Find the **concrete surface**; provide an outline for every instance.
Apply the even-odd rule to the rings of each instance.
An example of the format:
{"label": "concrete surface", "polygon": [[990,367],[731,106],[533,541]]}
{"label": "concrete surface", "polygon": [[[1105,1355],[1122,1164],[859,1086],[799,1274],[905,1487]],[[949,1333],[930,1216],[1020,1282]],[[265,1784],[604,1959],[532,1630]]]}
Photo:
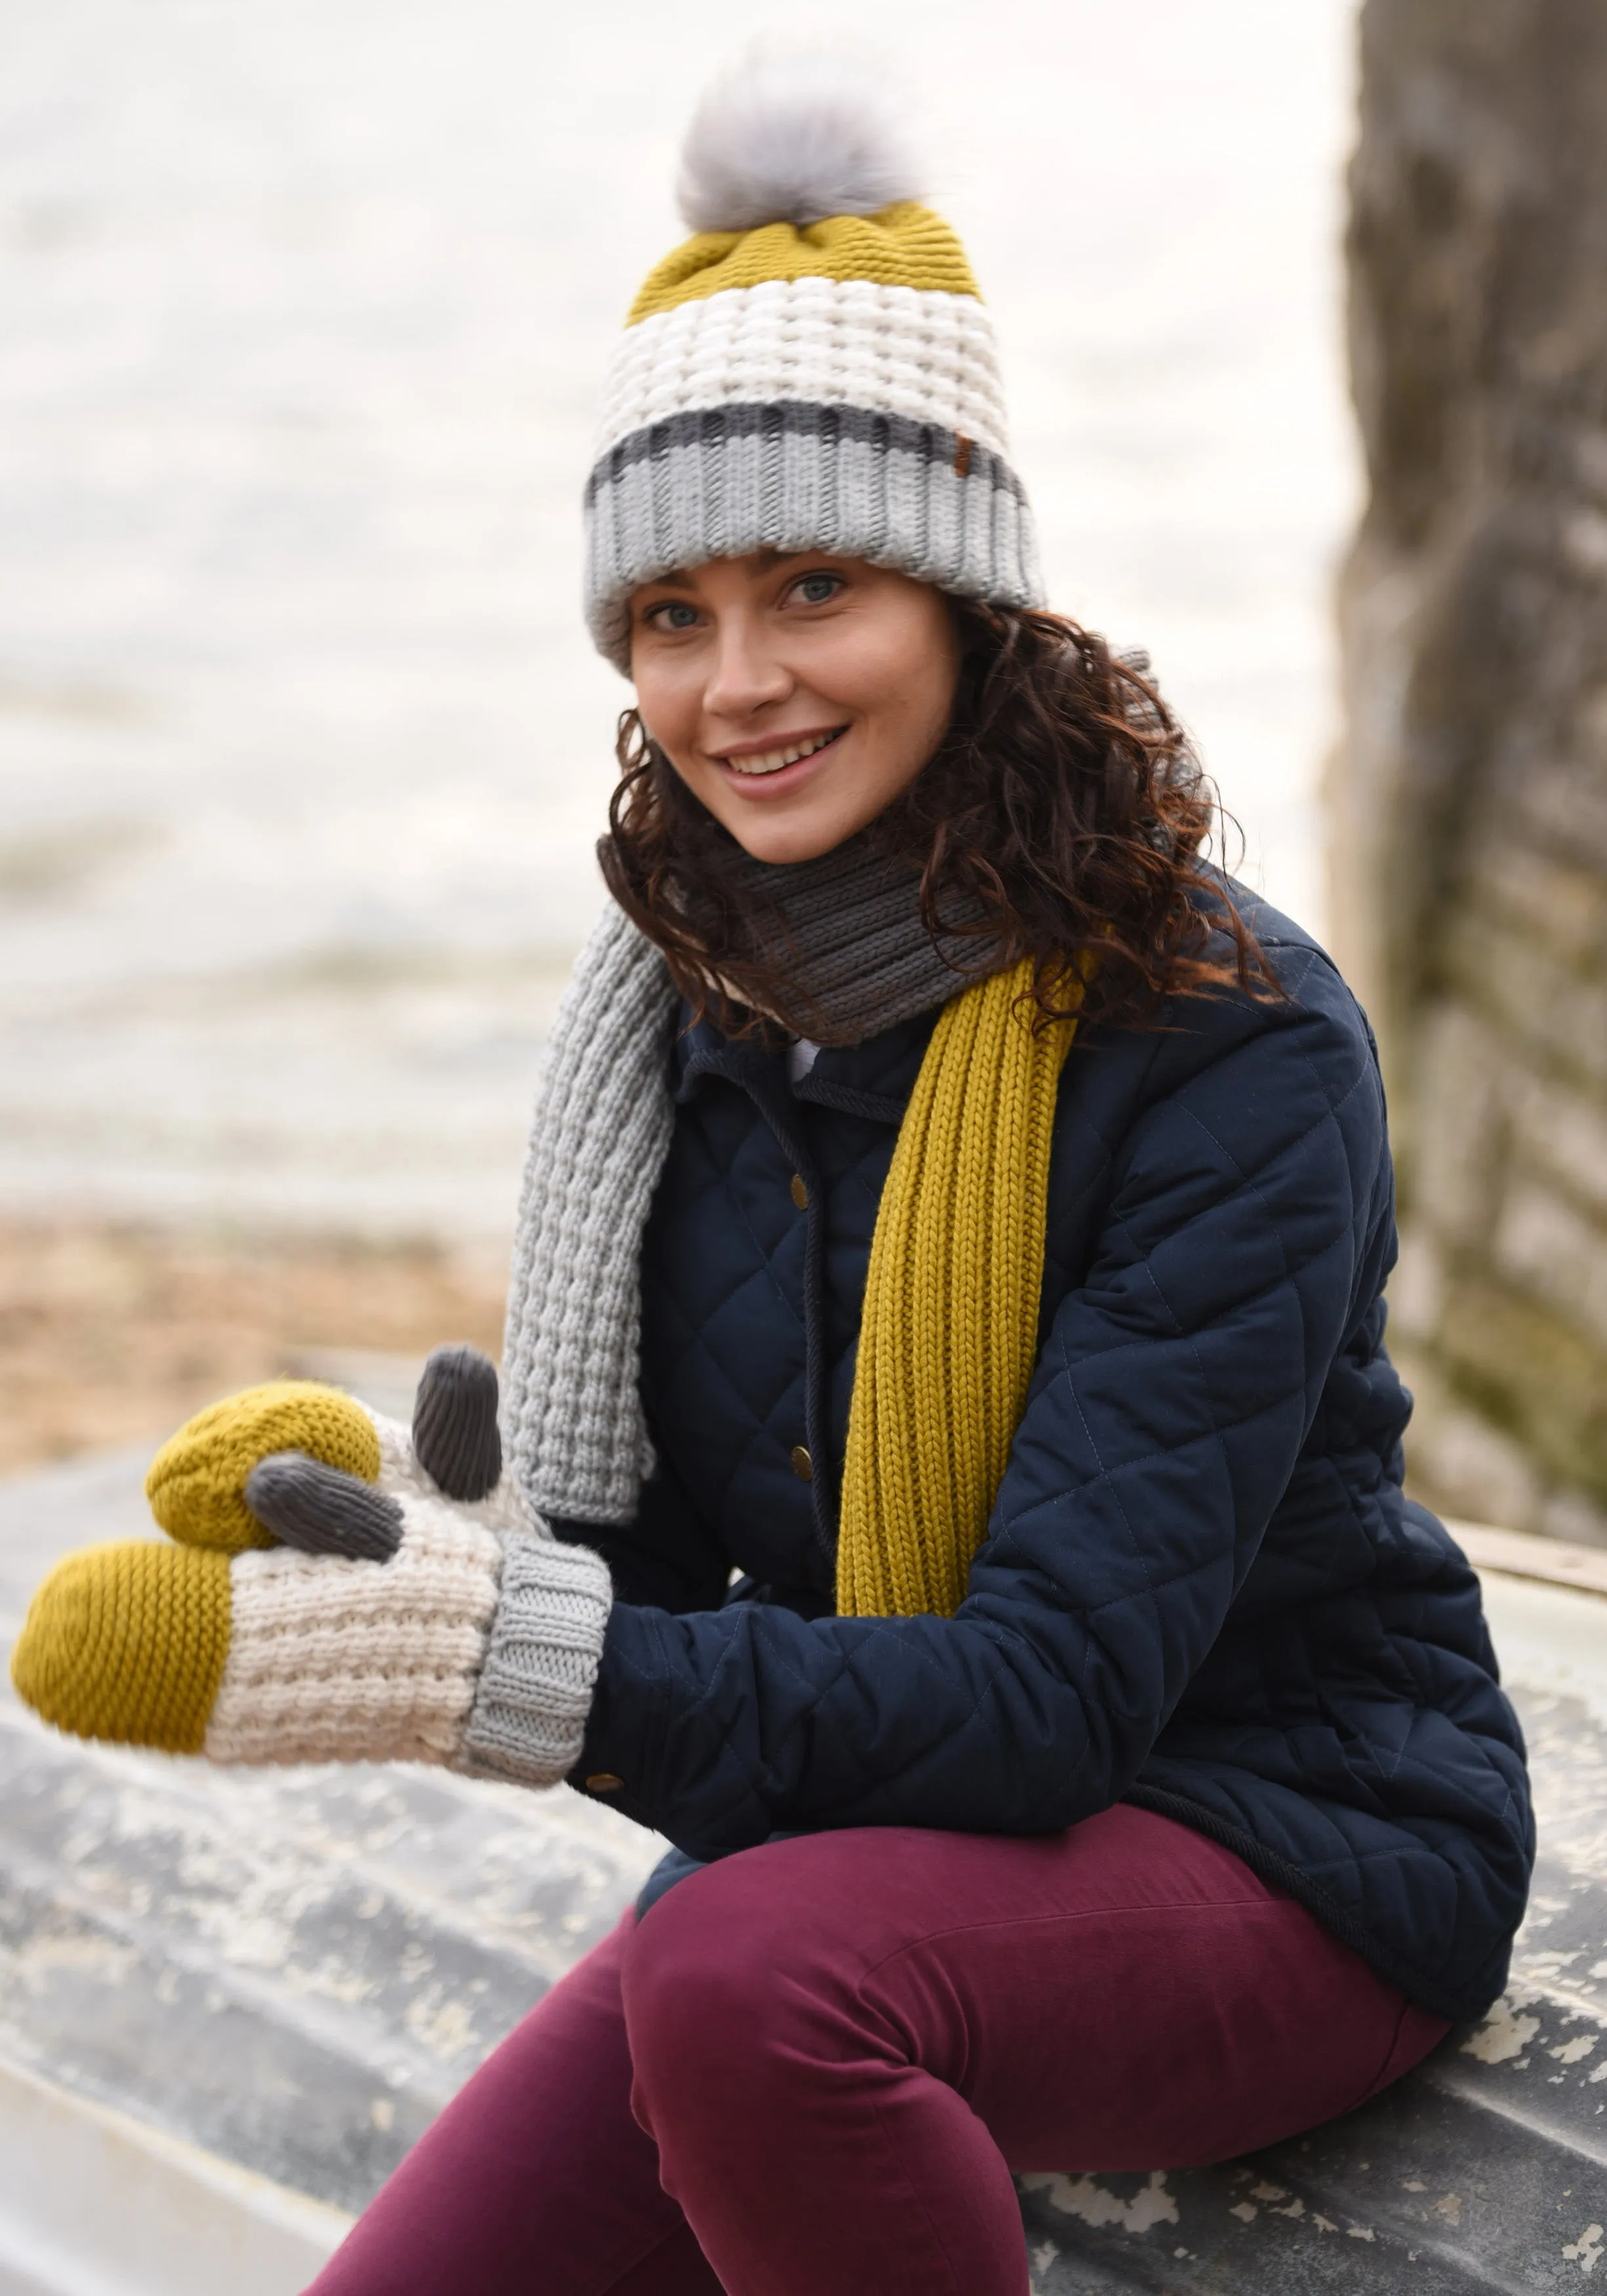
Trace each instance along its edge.
{"label": "concrete surface", "polygon": [[[617,1916],[658,1851],[657,1841],[570,1794],[531,1795],[402,1767],[244,1773],[79,1744],[45,1729],[6,1693],[0,1696],[0,2296],[291,2295],[481,2056]],[[1023,2218],[1037,2296],[1093,2296],[1132,2287],[1171,2296],[1349,2296],[1408,2287],[1430,2296],[1577,2288],[1607,2251],[1607,1609],[1586,1564],[1549,1555],[1546,1542],[1471,1531],[1506,1675],[1529,1732],[1542,1827],[1542,1858],[1508,1996],[1476,2030],[1454,2035],[1419,2073],[1361,2113],[1249,2161],[1193,2172],[1023,2177]],[[28,1593],[56,1554],[95,1538],[147,1535],[140,1453],[116,1455],[0,1485],[0,1642],[10,1642]]]}

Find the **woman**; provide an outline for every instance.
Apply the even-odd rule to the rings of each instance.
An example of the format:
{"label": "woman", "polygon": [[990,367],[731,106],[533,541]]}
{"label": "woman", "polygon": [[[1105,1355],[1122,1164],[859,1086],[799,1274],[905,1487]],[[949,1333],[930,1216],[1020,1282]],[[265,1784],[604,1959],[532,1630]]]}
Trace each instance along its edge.
{"label": "woman", "polygon": [[1359,2103],[1498,1993],[1533,1854],[1521,1751],[1464,1557],[1399,1485],[1407,1401],[1382,1346],[1394,1230],[1382,1096],[1366,1023],[1322,952],[1201,860],[1211,811],[1178,727],[1142,669],[1037,605],[1030,521],[1006,454],[988,323],[957,241],[915,194],[864,89],[759,68],[717,90],[693,128],[682,191],[693,234],[647,281],[615,365],[588,504],[592,629],[635,686],[603,866],[615,903],[577,971],[538,1111],[510,1298],[503,1473],[490,1369],[460,1351],[432,1359],[410,1436],[325,1390],[281,1386],[229,1400],[182,1430],[152,1469],[152,1506],[177,1541],[74,1557],[39,1593],[16,1657],[19,1688],[62,1727],[237,1761],[414,1757],[603,1798],[676,1844],[617,1932],[544,1999],[421,2142],[316,2284],[324,2296],[892,2290],[1022,2296],[1027,2273],[1010,2172],[1181,2167],[1263,2145]]}

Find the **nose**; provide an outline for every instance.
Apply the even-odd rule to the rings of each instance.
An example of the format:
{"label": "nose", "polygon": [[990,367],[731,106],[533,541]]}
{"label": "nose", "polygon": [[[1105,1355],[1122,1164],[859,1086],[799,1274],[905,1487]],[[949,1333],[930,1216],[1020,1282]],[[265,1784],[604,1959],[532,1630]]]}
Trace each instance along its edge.
{"label": "nose", "polygon": [[768,642],[763,619],[740,611],[719,616],[716,627],[713,656],[703,697],[705,716],[729,723],[746,720],[767,706],[786,699],[793,683],[791,672]]}

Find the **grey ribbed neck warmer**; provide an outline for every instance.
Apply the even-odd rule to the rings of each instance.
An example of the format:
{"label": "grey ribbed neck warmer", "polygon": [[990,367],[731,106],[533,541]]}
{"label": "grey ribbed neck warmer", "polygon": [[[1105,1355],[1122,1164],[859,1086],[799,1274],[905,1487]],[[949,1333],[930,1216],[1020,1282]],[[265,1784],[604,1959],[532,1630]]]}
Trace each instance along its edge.
{"label": "grey ribbed neck warmer", "polygon": [[[849,1046],[947,1002],[972,981],[997,968],[991,941],[949,931],[933,939],[920,914],[918,873],[877,854],[861,836],[817,858],[797,864],[764,864],[741,855],[731,873],[757,905],[749,937],[751,957],[775,964],[786,986],[764,1009],[791,1033],[823,1045]],[[952,922],[976,921],[983,912],[975,902],[950,912]]]}

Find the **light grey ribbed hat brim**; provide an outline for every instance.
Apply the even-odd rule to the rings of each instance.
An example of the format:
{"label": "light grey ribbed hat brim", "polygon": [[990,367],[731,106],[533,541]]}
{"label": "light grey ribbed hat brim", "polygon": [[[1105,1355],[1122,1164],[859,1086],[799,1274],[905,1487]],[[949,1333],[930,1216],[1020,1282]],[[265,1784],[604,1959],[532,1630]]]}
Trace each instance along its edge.
{"label": "light grey ribbed hat brim", "polygon": [[890,566],[951,593],[1003,605],[1027,606],[1043,603],[1033,520],[1020,481],[1002,456],[950,430],[853,406],[782,402],[686,411],[629,434],[601,457],[586,487],[586,618],[599,651],[629,674],[628,596],[641,583],[671,571],[766,547],[789,551],[816,548]]}

